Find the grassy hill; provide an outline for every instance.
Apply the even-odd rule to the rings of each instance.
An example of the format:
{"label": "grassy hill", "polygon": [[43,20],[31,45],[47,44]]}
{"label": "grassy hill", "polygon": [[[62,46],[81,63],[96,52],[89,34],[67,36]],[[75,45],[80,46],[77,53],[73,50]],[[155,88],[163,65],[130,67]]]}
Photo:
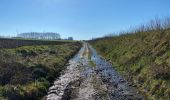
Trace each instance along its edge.
{"label": "grassy hill", "polygon": [[[43,98],[47,93],[48,89],[51,84],[49,83],[53,83],[54,79],[58,77],[63,69],[65,65],[68,61],[71,58],[75,55],[81,46],[81,42],[72,42],[66,43],[68,42],[54,43],[58,41],[49,42],[45,42],[46,45],[43,45],[44,41],[40,41],[40,43],[38,41],[34,42],[33,40],[29,41],[22,40],[22,44],[25,45],[29,45],[26,43],[30,43],[34,45],[33,46],[24,46],[15,48],[10,46],[11,45],[7,45],[9,49],[3,49],[5,48],[0,49],[0,99],[17,100],[39,100]],[[39,44],[41,45],[37,46],[34,46],[35,43],[35,45]],[[11,43],[10,40],[6,41]],[[54,45],[54,44],[58,44],[59,45]],[[16,40],[19,41],[21,40]]]}
{"label": "grassy hill", "polygon": [[146,99],[161,100],[168,100],[169,97],[170,99],[170,21],[168,20],[159,20],[159,24],[157,19],[153,22],[148,25],[140,27],[140,28],[135,30],[132,32],[127,32],[123,34],[118,36],[99,38],[100,39],[91,40],[90,42],[93,47],[97,49],[98,53],[100,54],[113,64],[114,68],[127,78],[127,80],[134,86],[138,88],[141,94],[143,94]]}

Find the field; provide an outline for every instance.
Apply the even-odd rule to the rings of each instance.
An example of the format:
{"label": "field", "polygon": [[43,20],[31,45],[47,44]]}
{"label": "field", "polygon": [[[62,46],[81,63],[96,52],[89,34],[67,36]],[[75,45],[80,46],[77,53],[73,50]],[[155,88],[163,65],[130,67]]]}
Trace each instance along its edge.
{"label": "field", "polygon": [[25,40],[5,39],[1,39],[0,42],[0,73],[0,99],[19,100],[39,100],[41,99],[47,94],[49,86],[53,83],[54,79],[57,78],[65,67],[64,67],[68,60],[74,56],[80,48],[82,43],[78,42],[69,42],[45,41]]}
{"label": "field", "polygon": [[3,48],[13,48],[23,46],[27,46],[42,45],[55,45],[69,43],[74,41],[68,41],[70,40],[66,41],[61,41],[59,40],[57,41],[58,40],[54,41],[50,40],[52,41],[48,40],[42,40],[28,39],[30,40],[26,39],[10,39],[0,38],[0,49]]}
{"label": "field", "polygon": [[97,39],[90,41],[91,45],[96,49],[97,49],[98,53],[102,55],[108,61],[109,61],[120,74],[124,75],[129,82],[131,82],[131,85],[138,88],[140,92],[140,93],[144,95],[145,99],[162,100],[168,100],[169,97],[170,99],[170,28],[162,28],[158,27],[157,29],[155,26],[153,30],[149,28],[145,30],[141,29],[139,31],[131,32],[133,33],[128,32],[124,34],[118,36],[106,37]]}

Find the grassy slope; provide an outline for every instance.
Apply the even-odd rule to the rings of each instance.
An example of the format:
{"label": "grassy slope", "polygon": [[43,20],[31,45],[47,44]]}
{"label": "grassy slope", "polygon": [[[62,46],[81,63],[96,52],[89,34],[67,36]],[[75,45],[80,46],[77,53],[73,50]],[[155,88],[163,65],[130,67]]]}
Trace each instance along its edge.
{"label": "grassy slope", "polygon": [[104,56],[107,60],[111,62],[115,68],[116,69],[130,81],[135,86],[137,86],[140,91],[144,96],[147,99],[152,99],[167,100],[170,96],[170,29],[165,29],[167,30],[157,31],[140,32],[133,34],[127,34],[119,36],[116,36],[108,38],[103,38],[91,41],[90,42],[94,48],[96,48],[98,52],[99,53]]}
{"label": "grassy slope", "polygon": [[81,46],[81,44],[77,42],[73,42],[75,43],[67,43],[59,45],[31,46],[26,46],[10,49],[0,49],[0,99],[9,98],[7,99],[14,100],[37,100],[42,98],[47,92],[47,90],[52,82],[53,82],[55,78],[59,76],[61,71],[64,69],[64,66],[71,57],[78,51]]}

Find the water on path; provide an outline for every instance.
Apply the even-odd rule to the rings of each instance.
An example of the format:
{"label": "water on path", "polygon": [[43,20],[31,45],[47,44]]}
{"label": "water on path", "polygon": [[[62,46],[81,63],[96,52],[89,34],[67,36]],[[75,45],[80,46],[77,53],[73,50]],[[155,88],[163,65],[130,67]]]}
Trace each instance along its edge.
{"label": "water on path", "polygon": [[135,88],[128,85],[128,82],[125,81],[124,78],[119,75],[113,68],[111,64],[110,64],[100,56],[96,53],[96,52],[91,46],[86,43],[85,42],[83,46],[77,55],[69,61],[69,64],[63,74],[54,82],[53,86],[49,88],[49,91],[47,97],[46,95],[46,100],[142,100],[142,96],[138,94]]}

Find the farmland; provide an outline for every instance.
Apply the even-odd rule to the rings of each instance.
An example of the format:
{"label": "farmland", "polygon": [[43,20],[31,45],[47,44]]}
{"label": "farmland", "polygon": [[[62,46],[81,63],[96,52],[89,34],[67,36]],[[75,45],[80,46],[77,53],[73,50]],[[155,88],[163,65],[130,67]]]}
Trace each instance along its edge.
{"label": "farmland", "polygon": [[28,39],[30,40],[26,39],[10,39],[0,38],[0,49],[3,48],[13,48],[23,46],[28,46],[43,45],[55,45],[68,43],[71,41],[58,41],[60,42],[52,41],[42,40],[38,40]]}

